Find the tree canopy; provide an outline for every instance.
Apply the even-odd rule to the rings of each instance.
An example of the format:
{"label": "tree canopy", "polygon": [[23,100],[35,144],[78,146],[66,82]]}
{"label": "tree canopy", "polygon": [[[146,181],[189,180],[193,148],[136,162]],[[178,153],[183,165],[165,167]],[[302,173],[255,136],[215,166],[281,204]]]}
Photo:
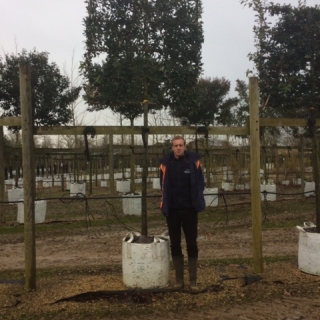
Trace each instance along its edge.
{"label": "tree canopy", "polygon": [[320,111],[320,16],[320,6],[309,7],[300,1],[298,8],[290,5],[281,5],[263,0],[245,0],[241,2],[253,8],[257,14],[257,20],[254,28],[257,51],[249,56],[254,62],[258,73],[262,107],[261,114],[267,116],[305,117],[310,107],[316,107],[318,116]]}
{"label": "tree canopy", "polygon": [[86,43],[86,51],[81,67],[85,82],[85,99],[91,111],[104,109],[110,107],[114,112],[119,112],[128,118],[140,115],[143,111],[141,103],[147,99],[150,108],[158,109],[178,104],[184,105],[194,99],[194,88],[202,70],[201,57],[201,46],[203,42],[203,34],[201,18],[202,10],[202,0],[86,0],[88,14],[84,19]]}
{"label": "tree canopy", "polygon": [[237,126],[243,126],[249,116],[249,93],[248,86],[245,81],[237,79],[236,81],[236,85],[235,90],[236,91],[238,95],[237,102],[237,107],[232,109],[232,119],[231,124]]}
{"label": "tree canopy", "polygon": [[[55,63],[48,63],[48,52],[37,52],[34,50],[30,52],[23,50],[18,55],[10,54],[5,54],[3,58],[0,56],[0,107],[3,111],[3,116],[16,117],[21,115],[20,108],[19,66],[20,63],[29,62],[31,69],[32,111],[33,109],[34,124],[48,126],[66,124],[71,120],[71,112],[69,105],[77,99],[80,93],[81,87],[71,87],[68,78],[60,74],[60,70]],[[8,128],[14,131],[18,128]]]}
{"label": "tree canopy", "polygon": [[236,106],[238,99],[236,98],[227,98],[230,90],[230,81],[223,78],[200,78],[195,88],[196,96],[196,101],[190,101],[190,103],[182,106],[178,105],[171,110],[171,114],[179,119],[182,125],[200,125],[204,126],[215,125],[224,125],[231,124],[232,113],[231,112],[232,107]]}

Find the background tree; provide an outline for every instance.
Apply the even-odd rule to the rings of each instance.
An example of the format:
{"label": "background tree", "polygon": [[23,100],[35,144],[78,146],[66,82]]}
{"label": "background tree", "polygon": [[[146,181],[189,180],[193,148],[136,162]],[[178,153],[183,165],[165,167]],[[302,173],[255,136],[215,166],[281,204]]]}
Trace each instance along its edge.
{"label": "background tree", "polygon": [[317,136],[317,129],[315,125],[315,118],[320,116],[320,50],[320,34],[319,30],[320,12],[320,6],[308,7],[305,1],[299,1],[299,7],[264,2],[268,5],[264,6],[257,0],[245,0],[241,3],[259,4],[255,10],[260,13],[264,11],[270,15],[276,22],[268,24],[265,18],[260,19],[260,28],[255,28],[255,34],[259,41],[258,51],[251,55],[259,74],[261,98],[263,102],[261,111],[275,116],[294,117],[308,117],[308,133],[312,139],[313,147],[313,168],[315,184],[316,204],[316,219],[317,233],[320,233],[320,160],[319,155],[320,151]]}
{"label": "background tree", "polygon": [[315,115],[320,115],[320,94],[319,90],[320,84],[320,34],[319,30],[320,12],[320,6],[308,7],[304,2],[300,2],[298,7],[275,4],[271,2],[254,0],[240,2],[251,5],[257,13],[257,24],[254,28],[257,52],[250,54],[258,73],[262,107],[261,112],[264,116],[305,117],[311,106],[316,108]]}
{"label": "background tree", "polygon": [[[63,76],[55,63],[49,63],[48,58],[48,52],[42,52],[39,53],[34,50],[28,53],[25,49],[17,55],[11,54],[5,54],[3,58],[0,56],[0,107],[3,111],[2,115],[12,117],[20,116],[20,100],[19,77],[19,63],[28,62],[31,66],[31,77],[32,105],[34,120],[34,124],[48,126],[66,124],[71,120],[71,111],[69,107],[78,97],[81,87],[69,87],[69,81],[67,77]],[[14,131],[20,130],[15,127],[8,128]]]}
{"label": "background tree", "polygon": [[230,82],[224,78],[200,78],[195,89],[197,96],[196,101],[191,101],[187,104],[181,105],[177,105],[171,109],[171,114],[179,119],[182,125],[199,125],[203,126],[216,125],[227,125],[231,123],[232,114],[231,111],[232,107],[236,106],[238,99],[236,98],[227,98],[230,90]]}
{"label": "background tree", "polygon": [[236,85],[235,90],[238,94],[237,105],[232,111],[232,125],[237,126],[243,126],[246,122],[249,116],[249,95],[248,86],[245,82],[245,81],[237,79],[236,81]]}

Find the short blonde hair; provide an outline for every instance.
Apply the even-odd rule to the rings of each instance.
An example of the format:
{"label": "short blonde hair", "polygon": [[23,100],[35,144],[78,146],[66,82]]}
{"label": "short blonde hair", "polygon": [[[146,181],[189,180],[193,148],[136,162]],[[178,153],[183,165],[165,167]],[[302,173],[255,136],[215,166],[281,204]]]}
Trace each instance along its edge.
{"label": "short blonde hair", "polygon": [[185,141],[184,137],[177,135],[176,137],[175,135],[171,141],[171,146],[172,146],[174,141],[177,140],[183,140],[184,144],[185,145],[186,145],[186,141]]}

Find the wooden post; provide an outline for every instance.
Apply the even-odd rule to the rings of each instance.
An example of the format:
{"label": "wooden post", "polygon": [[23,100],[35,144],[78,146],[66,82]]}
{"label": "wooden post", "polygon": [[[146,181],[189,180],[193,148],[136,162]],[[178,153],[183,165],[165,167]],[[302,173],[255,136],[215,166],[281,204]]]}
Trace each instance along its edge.
{"label": "wooden post", "polygon": [[20,76],[20,91],[21,113],[22,143],[22,161],[23,167],[24,207],[24,231],[25,253],[25,289],[28,291],[36,290],[36,261],[35,238],[35,207],[34,203],[35,197],[35,166],[34,155],[33,132],[33,120],[31,98],[31,77],[30,66],[27,64],[21,64],[19,68]]}
{"label": "wooden post", "polygon": [[99,158],[97,157],[95,157],[95,163],[94,161],[95,165],[95,185],[97,188],[98,184],[98,168],[99,170],[98,165]]}
{"label": "wooden post", "polygon": [[[135,135],[131,134],[131,145],[130,162],[130,191],[133,195],[134,194],[136,190],[135,189],[135,162],[134,145],[134,136]],[[134,125],[134,121],[132,118],[131,122],[131,126],[133,129]]]}
{"label": "wooden post", "polygon": [[[0,168],[0,224],[5,223],[4,208],[4,204],[3,204],[5,197],[5,186],[4,181],[5,183],[4,170],[4,166]],[[4,137],[3,126],[0,126],[0,163],[4,164],[5,163],[4,154]]]}
{"label": "wooden post", "polygon": [[51,167],[50,171],[52,184],[52,187],[54,187],[54,179],[55,181],[54,174],[54,159],[52,158],[50,158],[50,169]]}
{"label": "wooden post", "polygon": [[277,148],[276,151],[275,160],[276,174],[276,178],[275,182],[276,184],[279,183],[279,152]]}
{"label": "wooden post", "polygon": [[316,135],[316,128],[315,131],[315,135],[313,138],[313,147],[314,173],[315,186],[316,206],[316,229],[317,233],[320,233],[320,171],[319,173],[320,168],[320,164],[319,151],[320,153],[319,141],[318,137]]}
{"label": "wooden post", "polygon": [[147,216],[147,188],[148,166],[148,113],[148,102],[146,99],[143,103],[144,111],[144,125],[142,134],[143,136],[144,150],[143,159],[142,180],[142,189],[141,210],[141,233],[144,237],[148,235]]}
{"label": "wooden post", "polygon": [[93,168],[93,162],[91,157],[88,163],[87,161],[87,164],[89,164],[89,195],[92,195],[92,182],[93,170],[92,166]]}
{"label": "wooden post", "polygon": [[320,150],[319,145],[319,140],[317,137],[316,119],[314,117],[314,108],[310,108],[310,118],[311,122],[309,126],[311,132],[312,140],[312,152],[313,170],[313,174],[315,185],[315,191],[316,213],[316,232],[320,234],[320,171],[319,173],[320,167],[320,161],[319,154]]}
{"label": "wooden post", "polygon": [[15,187],[18,188],[18,181],[20,168],[19,163],[18,156],[15,156],[15,171],[16,169],[15,176]]}
{"label": "wooden post", "polygon": [[64,163],[63,159],[63,155],[61,155],[61,164],[60,162],[59,166],[61,169],[61,189],[63,193],[64,190],[64,168],[63,163]]}
{"label": "wooden post", "polygon": [[253,268],[255,273],[262,273],[263,269],[262,256],[262,226],[261,211],[260,188],[260,133],[259,129],[260,125],[259,120],[259,99],[258,78],[252,76],[249,80],[249,100],[250,122],[250,156],[251,164],[250,162],[251,171],[251,199],[252,221],[253,245]]}
{"label": "wooden post", "polygon": [[[304,156],[305,140],[304,136],[301,135],[300,138],[300,155],[299,159],[300,167],[301,188],[300,189],[301,191],[299,192],[304,193],[305,183],[305,173]],[[302,194],[301,198],[305,198],[305,196],[306,195]]]}
{"label": "wooden post", "polygon": [[110,194],[112,197],[115,193],[114,173],[114,162],[113,145],[113,136],[111,133],[109,136],[109,174],[110,190]]}
{"label": "wooden post", "polygon": [[210,167],[210,160],[209,143],[209,139],[208,135],[205,136],[206,148],[206,154],[205,156],[207,161],[206,162],[206,167],[205,165],[206,171],[206,186],[209,188],[211,188],[211,181],[210,174],[211,176]]}

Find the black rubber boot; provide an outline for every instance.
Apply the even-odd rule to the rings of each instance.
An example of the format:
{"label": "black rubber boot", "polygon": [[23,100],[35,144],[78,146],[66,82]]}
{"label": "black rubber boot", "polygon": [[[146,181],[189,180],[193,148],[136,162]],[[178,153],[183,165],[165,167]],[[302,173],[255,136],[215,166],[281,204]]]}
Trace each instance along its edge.
{"label": "black rubber boot", "polygon": [[197,286],[197,274],[198,258],[190,258],[189,256],[188,261],[189,278],[190,282],[190,293],[199,293],[199,290]]}
{"label": "black rubber boot", "polygon": [[184,288],[184,257],[183,255],[181,256],[172,257],[172,259],[175,271],[176,277],[176,284],[174,285],[174,289],[176,289],[180,290]]}

